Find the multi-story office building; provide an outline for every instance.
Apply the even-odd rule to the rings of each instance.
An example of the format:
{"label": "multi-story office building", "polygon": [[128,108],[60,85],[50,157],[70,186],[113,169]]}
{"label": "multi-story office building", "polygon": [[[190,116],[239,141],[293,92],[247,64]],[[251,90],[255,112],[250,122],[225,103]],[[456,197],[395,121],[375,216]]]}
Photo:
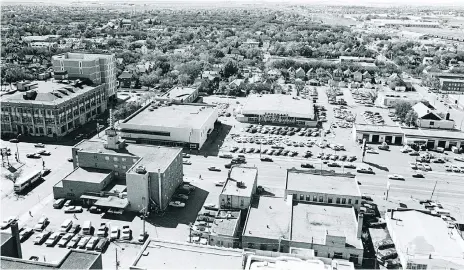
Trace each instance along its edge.
{"label": "multi-story office building", "polygon": [[73,53],[66,53],[64,54],[56,55],[52,57],[53,70],[58,73],[61,72],[66,71],[70,79],[85,78],[92,80],[96,84],[100,84],[105,83],[108,98],[113,99],[116,97],[116,89],[117,85],[116,76],[116,61],[114,55],[93,54]]}
{"label": "multi-story office building", "polygon": [[18,91],[12,94],[1,96],[1,134],[19,134],[37,136],[59,137],[67,134],[76,128],[86,123],[97,115],[105,111],[107,107],[107,93],[105,90],[105,84],[93,86],[89,86],[77,81],[69,83],[63,83],[48,81],[39,81],[35,82],[22,82],[18,83]]}

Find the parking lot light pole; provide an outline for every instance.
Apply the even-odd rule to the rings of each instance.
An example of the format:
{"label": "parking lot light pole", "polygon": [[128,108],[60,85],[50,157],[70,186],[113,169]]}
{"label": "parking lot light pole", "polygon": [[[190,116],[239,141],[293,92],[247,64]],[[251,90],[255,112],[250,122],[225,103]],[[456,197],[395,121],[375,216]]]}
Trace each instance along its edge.
{"label": "parking lot light pole", "polygon": [[21,134],[18,134],[16,138],[16,140],[17,140],[15,144],[16,144],[17,151],[16,153],[17,157],[17,161],[20,162],[20,158],[18,146],[19,140],[19,136],[20,138]]}

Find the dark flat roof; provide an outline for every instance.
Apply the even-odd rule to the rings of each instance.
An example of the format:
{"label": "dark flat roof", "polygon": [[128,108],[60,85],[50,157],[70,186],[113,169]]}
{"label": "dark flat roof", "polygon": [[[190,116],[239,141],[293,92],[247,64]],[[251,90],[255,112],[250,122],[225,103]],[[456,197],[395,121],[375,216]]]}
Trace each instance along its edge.
{"label": "dark flat roof", "polygon": [[32,261],[28,260],[1,256],[1,268],[4,269],[88,269],[101,257],[100,253],[78,250],[71,249],[64,258],[60,260],[57,264],[52,263]]}

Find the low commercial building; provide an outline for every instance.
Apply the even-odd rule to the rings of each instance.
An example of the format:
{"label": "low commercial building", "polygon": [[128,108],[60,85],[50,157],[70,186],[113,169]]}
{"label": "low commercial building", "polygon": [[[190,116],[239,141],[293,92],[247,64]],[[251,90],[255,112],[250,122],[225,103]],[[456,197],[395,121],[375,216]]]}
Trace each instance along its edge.
{"label": "low commercial building", "polygon": [[130,268],[131,270],[154,269],[239,269],[243,269],[244,262],[242,250],[211,246],[160,240],[147,240],[142,247],[140,252],[136,257]]}
{"label": "low commercial building", "polygon": [[449,119],[449,112],[446,116],[444,120],[438,113],[421,102],[420,102],[415,105],[411,108],[418,114],[417,124],[418,127],[423,128],[446,129],[454,129],[455,125],[454,121]]}
{"label": "low commercial building", "polygon": [[461,95],[464,94],[464,79],[460,78],[439,78],[440,88],[440,92],[443,93],[453,94],[457,94]]}
{"label": "low commercial building", "polygon": [[314,251],[314,256],[348,260],[358,265],[362,264],[363,254],[363,245],[361,239],[363,217],[356,219],[354,208],[350,206],[319,204],[292,201],[290,196],[286,199],[273,197],[260,197],[258,202],[250,207],[242,238],[242,244],[243,248],[266,250],[277,252],[289,252],[293,248],[309,249]]}
{"label": "low commercial building", "polygon": [[103,190],[108,184],[112,182],[113,178],[113,171],[107,169],[87,168],[77,167],[69,174],[54,186],[53,187],[53,193],[55,198],[78,199],[83,195],[88,192],[99,192]]}
{"label": "low commercial building", "polygon": [[224,185],[221,193],[219,197],[219,205],[221,209],[247,209],[251,202],[253,196],[256,192],[257,185],[258,171],[256,167],[233,166],[229,171],[227,180]]}
{"label": "low commercial building", "polygon": [[425,145],[427,149],[435,150],[439,147],[449,151],[453,146],[464,151],[464,132],[456,130],[422,129],[407,129],[403,129],[406,144],[412,144]]}
{"label": "low commercial building", "polygon": [[79,81],[66,82],[48,81],[35,81],[33,82],[22,82],[18,83],[18,90],[11,94],[1,96],[1,134],[21,134],[27,136],[38,136],[61,137],[93,119],[99,114],[107,110],[107,96],[104,84],[96,85],[86,85]]}
{"label": "low commercial building", "polygon": [[[292,254],[293,253],[288,254],[278,253],[278,255],[274,255],[275,253],[260,255],[251,254],[247,256],[246,263],[244,270],[267,269],[309,269],[332,270],[354,270],[355,268],[353,263],[345,260],[331,259],[312,256],[300,256]],[[263,252],[259,252],[258,254],[265,253]]]}
{"label": "low commercial building", "polygon": [[378,27],[408,27],[429,28],[439,28],[440,26],[439,22],[433,21],[428,21],[406,20],[384,19],[371,19],[370,23],[377,26]]}
{"label": "low commercial building", "polygon": [[414,92],[410,92],[388,91],[383,91],[385,92],[380,92],[378,93],[378,97],[376,101],[376,104],[387,107],[393,107],[397,102],[401,101],[405,101],[413,105],[419,102],[424,99],[422,95],[420,93]]}
{"label": "low commercial building", "polygon": [[361,206],[361,193],[356,178],[351,175],[341,174],[329,172],[323,172],[317,173],[306,170],[299,170],[294,168],[292,169],[287,169],[287,174],[285,196],[291,195],[293,200],[293,201],[308,202],[316,204],[322,204],[345,205],[351,206],[358,211]]}
{"label": "low commercial building", "polygon": [[424,211],[409,209],[390,209],[385,216],[387,227],[394,244],[403,269],[464,269],[464,260],[463,256],[464,250],[464,241],[454,224],[444,220],[441,216],[433,215]]}
{"label": "low commercial building", "polygon": [[[106,208],[115,208],[132,211],[155,208],[163,210],[168,206],[170,200],[176,189],[183,181],[182,149],[167,147],[125,144],[124,140],[120,140],[115,130],[110,128],[107,132],[107,142],[100,140],[84,140],[74,146],[72,150],[75,172],[89,173],[90,168],[99,170],[100,176],[97,184],[93,184],[99,189],[92,192],[100,192],[104,182],[110,177],[103,175],[109,171],[116,178],[126,182],[127,190],[127,197],[109,200],[108,196],[100,198],[95,198],[84,195],[79,197],[83,200],[94,200],[96,205],[100,205]],[[61,192],[55,194],[55,198],[74,193],[74,198],[79,199],[65,179],[57,184]],[[87,186],[88,179],[76,178],[75,182],[80,181],[82,186]],[[91,178],[96,176],[87,176]]]}
{"label": "low commercial building", "polygon": [[197,88],[181,87],[174,87],[163,95],[161,99],[166,99],[174,101],[181,103],[194,103],[198,97],[199,93]]}
{"label": "low commercial building", "polygon": [[130,142],[185,147],[192,149],[199,149],[203,146],[209,135],[213,132],[218,116],[218,109],[214,106],[203,104],[188,104],[186,103],[180,104],[169,102],[154,101],[154,102],[145,106],[121,122],[119,127],[121,133],[121,137]]}
{"label": "low commercial building", "polygon": [[280,94],[265,94],[263,95],[249,95],[244,105],[241,110],[241,114],[237,116],[237,120],[241,122],[276,124],[280,124],[315,127],[317,124],[317,120],[314,111],[314,105],[312,99],[305,99],[300,97]]}
{"label": "low commercial building", "polygon": [[44,254],[44,259],[48,259],[51,262],[45,262],[23,259],[19,233],[18,224],[14,223],[11,227],[11,233],[1,232],[1,260],[0,262],[2,269],[86,269],[103,269],[101,253],[75,249],[71,249],[61,258],[55,256],[57,255],[50,255]]}
{"label": "low commercial building", "polygon": [[216,246],[231,248],[238,248],[240,244],[238,233],[240,223],[241,219],[241,211],[220,210],[211,225],[209,232],[209,245]]}
{"label": "low commercial building", "polygon": [[375,125],[361,124],[354,124],[353,127],[353,141],[362,142],[365,138],[367,143],[381,143],[386,142],[387,144],[402,145],[404,142],[404,133],[402,129],[398,126]]}

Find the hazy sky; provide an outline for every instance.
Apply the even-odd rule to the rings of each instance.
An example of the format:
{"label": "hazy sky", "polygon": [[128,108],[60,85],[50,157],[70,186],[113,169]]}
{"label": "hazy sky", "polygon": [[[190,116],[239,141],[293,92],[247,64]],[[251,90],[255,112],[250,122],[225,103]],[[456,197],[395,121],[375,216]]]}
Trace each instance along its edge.
{"label": "hazy sky", "polygon": [[259,0],[255,1],[251,0],[180,0],[120,0],[113,1],[109,0],[35,0],[7,0],[3,2],[11,2],[22,3],[26,2],[31,3],[35,2],[36,3],[40,2],[45,3],[58,3],[81,2],[83,3],[88,2],[98,2],[107,4],[112,2],[125,3],[145,3],[149,4],[164,3],[162,4],[171,3],[190,3],[195,4],[206,3],[214,3],[219,4],[220,2],[239,3],[277,3],[300,4],[336,5],[353,5],[376,6],[387,6],[391,5],[396,6],[402,5],[419,6],[448,6],[453,5],[460,6],[464,6],[464,0]]}

